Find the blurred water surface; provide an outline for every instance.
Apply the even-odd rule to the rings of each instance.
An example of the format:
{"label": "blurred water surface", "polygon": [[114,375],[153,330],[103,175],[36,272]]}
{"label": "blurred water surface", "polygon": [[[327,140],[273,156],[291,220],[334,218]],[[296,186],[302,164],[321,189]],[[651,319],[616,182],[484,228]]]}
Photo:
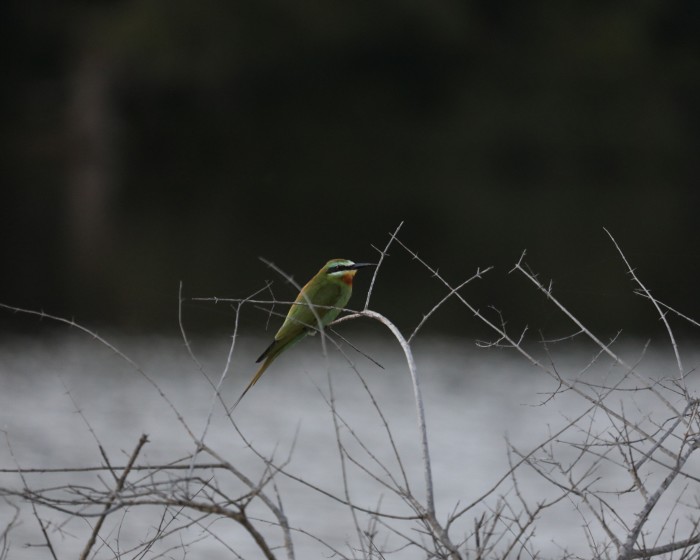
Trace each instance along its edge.
{"label": "blurred water surface", "polygon": [[[204,442],[256,482],[265,474],[265,463],[250,450],[230,422],[202,370],[216,383],[228,364],[229,340],[194,340],[192,348],[202,368],[191,359],[181,339],[110,337],[138,368],[90,337],[70,335],[44,338],[6,340],[0,348],[0,425],[8,437],[0,447],[0,468],[103,466],[98,440],[113,466],[124,466],[142,433],[150,438],[136,464],[161,465],[187,457],[195,446],[174,409],[198,438],[204,433],[207,417],[213,411]],[[526,454],[590,405],[569,391],[547,400],[557,383],[512,351],[479,349],[473,342],[451,338],[420,341],[414,348],[425,403],[437,509],[441,522],[453,511],[479,498],[509,470],[508,442]],[[327,399],[331,379],[338,412],[347,425],[339,428],[344,443],[355,458],[386,481],[387,475],[353,439],[351,429],[367,448],[394,476],[402,476],[381,421],[356,373],[336,349],[324,358],[317,338],[298,346],[273,365],[232,415],[240,431],[258,452],[279,462],[289,459],[286,470],[339,497],[345,496],[335,430]],[[362,339],[354,342],[386,368],[382,369],[345,346],[388,421],[412,491],[419,500],[425,500],[424,480],[411,381],[398,345]],[[276,489],[266,486],[269,495],[281,501],[291,526],[307,533],[293,532],[296,558],[331,557],[333,552],[308,533],[352,557],[358,540],[349,508],[283,475],[276,476]],[[144,557],[154,557],[172,547],[169,557],[230,558],[233,547],[244,559],[261,557],[252,539],[234,521],[206,519],[155,546]],[[590,555],[582,514],[567,497],[542,513],[530,546],[547,557],[562,557],[568,552]],[[148,539],[163,522],[161,509],[143,507],[118,511],[108,518],[95,547],[97,558],[136,557],[129,549]],[[395,496],[354,464],[347,464],[348,493],[357,505],[406,515],[412,512]],[[59,558],[74,558],[83,547],[95,519],[70,519],[63,513],[40,508],[42,518],[51,521],[48,532]],[[238,338],[221,391],[225,402],[232,404],[255,370],[254,360],[268,341]],[[30,508],[18,498],[9,500],[21,508],[20,524],[10,532],[10,559],[50,558]],[[460,518],[451,529],[452,540],[459,542],[473,530],[474,519],[497,506],[500,496],[519,504],[512,481],[505,481],[495,492]],[[32,489],[67,484],[114,485],[109,473],[95,473],[27,474],[25,480]],[[641,376],[656,379],[675,375],[675,364],[669,347],[661,340],[657,351],[648,351],[637,368]],[[518,469],[518,491],[532,504],[558,495],[558,489],[530,468]],[[576,377],[595,356],[594,350],[578,346],[551,357],[563,377]],[[247,512],[271,545],[282,546],[282,536],[269,512],[255,501]],[[663,413],[663,406],[645,391],[621,396],[631,417]],[[624,486],[624,475],[605,462],[592,473],[600,489]],[[235,498],[246,490],[230,473],[205,471]],[[566,443],[586,436],[573,429],[557,440],[558,457],[563,463],[577,452]],[[603,359],[583,375],[595,383],[615,375],[615,367]],[[617,350],[631,363],[642,357],[643,343],[629,342]],[[402,540],[380,524],[378,543],[388,549],[400,546]],[[173,509],[164,519],[175,526],[201,515]],[[19,490],[24,485],[17,474],[1,473],[0,487]],[[392,525],[413,538],[420,539],[415,522],[397,522]],[[685,366],[688,371],[700,362],[698,349],[685,349]],[[618,506],[631,524],[639,500]],[[0,504],[2,528],[13,514],[10,504]],[[397,558],[424,558],[418,549],[397,551]],[[588,516],[592,531],[603,541],[602,529]],[[609,420],[602,414],[591,421],[604,427]],[[367,529],[368,517],[360,515],[362,529]],[[212,462],[212,457],[201,455],[200,462]],[[664,521],[661,514],[651,524]],[[143,476],[133,472],[130,480]]]}

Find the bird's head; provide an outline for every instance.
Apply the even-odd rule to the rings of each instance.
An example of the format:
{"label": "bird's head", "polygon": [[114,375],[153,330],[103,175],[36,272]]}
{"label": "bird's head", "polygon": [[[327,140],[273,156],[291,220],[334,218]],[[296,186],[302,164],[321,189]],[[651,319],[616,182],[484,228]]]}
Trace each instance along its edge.
{"label": "bird's head", "polygon": [[344,259],[332,259],[325,264],[321,271],[328,279],[338,279],[351,286],[353,278],[358,269],[377,266],[373,263],[356,263],[352,261]]}

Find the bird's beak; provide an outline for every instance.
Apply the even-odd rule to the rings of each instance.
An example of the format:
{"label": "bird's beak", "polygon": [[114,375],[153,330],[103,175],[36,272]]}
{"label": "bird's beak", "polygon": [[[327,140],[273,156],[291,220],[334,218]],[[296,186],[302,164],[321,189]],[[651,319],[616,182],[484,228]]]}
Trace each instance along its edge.
{"label": "bird's beak", "polygon": [[375,263],[354,263],[351,268],[352,269],[357,269],[369,267],[375,267],[378,265]]}

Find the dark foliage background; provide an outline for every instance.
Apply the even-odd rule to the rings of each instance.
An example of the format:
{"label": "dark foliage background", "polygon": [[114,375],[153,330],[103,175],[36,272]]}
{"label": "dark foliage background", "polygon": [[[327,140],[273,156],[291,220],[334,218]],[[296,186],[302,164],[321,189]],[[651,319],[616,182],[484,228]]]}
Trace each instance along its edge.
{"label": "dark foliage background", "polygon": [[[623,3],[376,0],[372,2],[190,1],[55,2],[28,0],[5,2],[0,10],[2,73],[2,255],[0,301],[132,330],[176,328],[178,282],[184,281],[186,295],[242,297],[276,276],[256,258],[264,255],[303,282],[329,258],[375,259],[371,244],[384,245],[388,232],[405,219],[402,238],[452,281],[461,280],[481,266],[496,265],[489,279],[466,289],[479,306],[495,305],[510,317],[534,317],[549,325],[543,301],[506,273],[526,248],[529,262],[583,318],[611,332],[654,323],[654,314],[634,296],[623,266],[602,227],[610,229],[656,296],[698,318],[700,312],[697,294],[700,248],[697,223],[700,132],[700,5],[696,0]],[[408,327],[441,296],[439,286],[408,260],[390,261],[376,293],[375,306]],[[461,333],[474,327],[459,309],[444,309],[433,322],[434,327]],[[192,322],[203,327],[228,318],[226,308],[186,308]],[[274,294],[283,299],[295,295],[277,279]],[[20,328],[19,319],[2,315],[6,328]]]}

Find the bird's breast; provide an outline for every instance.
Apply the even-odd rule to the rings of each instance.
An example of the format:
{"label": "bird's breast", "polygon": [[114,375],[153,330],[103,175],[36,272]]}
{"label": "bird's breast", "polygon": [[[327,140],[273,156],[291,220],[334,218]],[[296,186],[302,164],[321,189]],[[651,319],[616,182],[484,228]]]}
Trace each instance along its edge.
{"label": "bird's breast", "polygon": [[355,270],[351,270],[353,271],[349,271],[341,277],[342,281],[347,285],[351,287],[352,287],[353,279],[356,272]]}

